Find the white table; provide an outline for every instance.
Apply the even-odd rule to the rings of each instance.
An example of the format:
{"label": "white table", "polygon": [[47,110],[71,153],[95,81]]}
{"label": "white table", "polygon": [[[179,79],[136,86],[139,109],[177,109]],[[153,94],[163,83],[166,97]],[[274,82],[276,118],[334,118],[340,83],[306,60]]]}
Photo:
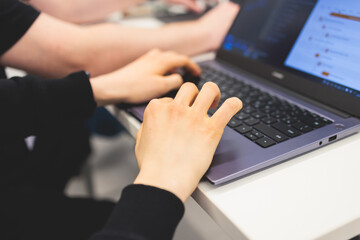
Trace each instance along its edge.
{"label": "white table", "polygon": [[[219,186],[215,186],[206,181],[201,182],[193,195],[193,197],[198,203],[232,239],[276,240],[316,239],[337,240],[345,240],[360,234],[360,159],[359,155],[360,141],[360,133],[352,136],[253,175]],[[140,124],[137,120],[125,112],[113,108],[112,112],[128,130],[134,137]]]}
{"label": "white table", "polygon": [[[192,196],[195,200],[232,239],[273,240],[303,240],[307,239],[346,240],[360,234],[360,133],[347,138],[324,147],[248,177],[220,186],[214,186],[206,181],[201,182]],[[125,112],[112,107],[111,111],[134,137],[140,124],[137,120]],[[126,25],[147,27],[151,28],[160,26],[161,22],[153,18],[122,21],[121,23]],[[197,61],[205,60],[214,55],[209,54],[195,59]]]}

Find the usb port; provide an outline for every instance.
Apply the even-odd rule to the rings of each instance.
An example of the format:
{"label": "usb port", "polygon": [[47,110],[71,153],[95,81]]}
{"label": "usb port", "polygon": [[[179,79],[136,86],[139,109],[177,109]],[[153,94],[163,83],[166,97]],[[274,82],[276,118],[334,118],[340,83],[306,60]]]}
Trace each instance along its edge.
{"label": "usb port", "polygon": [[331,142],[337,139],[337,135],[335,135],[329,138],[329,142]]}

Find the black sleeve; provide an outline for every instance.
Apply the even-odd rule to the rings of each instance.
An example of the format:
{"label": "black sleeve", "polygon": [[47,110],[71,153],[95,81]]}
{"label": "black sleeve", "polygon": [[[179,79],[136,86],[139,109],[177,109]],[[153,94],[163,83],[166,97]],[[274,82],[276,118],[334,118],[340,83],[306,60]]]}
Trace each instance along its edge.
{"label": "black sleeve", "polygon": [[26,32],[37,18],[39,14],[35,9],[22,3],[18,0],[0,0],[0,31],[1,35],[0,44],[0,56],[4,53],[14,45]]}
{"label": "black sleeve", "polygon": [[180,199],[170,192],[150,186],[140,185],[130,185],[124,189],[121,198],[113,211],[111,216],[102,231],[94,235],[90,240],[168,240],[172,239],[176,228],[184,213],[184,206]]}
{"label": "black sleeve", "polygon": [[0,135],[24,137],[34,135],[46,125],[60,123],[64,121],[72,121],[78,119],[85,119],[91,115],[96,107],[88,75],[84,72],[79,72],[70,75],[64,79],[47,80],[32,76],[27,76],[23,78],[15,77],[15,78],[0,80],[0,109],[1,113],[0,122]]}

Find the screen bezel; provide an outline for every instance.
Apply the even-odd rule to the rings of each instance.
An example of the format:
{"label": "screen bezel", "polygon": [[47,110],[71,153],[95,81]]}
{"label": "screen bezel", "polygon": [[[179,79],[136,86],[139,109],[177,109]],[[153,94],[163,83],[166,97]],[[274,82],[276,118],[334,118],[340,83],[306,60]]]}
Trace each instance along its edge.
{"label": "screen bezel", "polygon": [[[224,40],[216,55],[216,59],[234,66],[260,77],[284,87],[330,106],[339,110],[355,116],[360,117],[360,98],[355,97],[325,85],[320,82],[322,81],[314,81],[314,79],[321,79],[314,76],[304,73],[298,75],[294,74],[295,70],[291,69],[284,69],[264,63],[259,61],[255,61],[245,58],[223,49]],[[232,31],[235,22],[241,15],[241,11],[240,11],[234,21],[228,33]],[[279,73],[283,76],[281,79],[273,76],[273,72]],[[244,3],[247,1],[241,1]]]}

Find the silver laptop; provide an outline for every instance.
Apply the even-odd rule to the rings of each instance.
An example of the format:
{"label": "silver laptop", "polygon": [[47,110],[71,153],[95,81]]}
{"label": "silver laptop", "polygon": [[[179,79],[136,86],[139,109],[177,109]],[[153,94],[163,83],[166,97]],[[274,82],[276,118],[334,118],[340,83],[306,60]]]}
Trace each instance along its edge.
{"label": "silver laptop", "polygon": [[[221,103],[228,97],[236,96],[243,100],[244,107],[229,123],[225,131],[206,177],[214,184],[220,184],[258,171],[290,159],[296,156],[334,142],[360,131],[360,0],[354,0],[308,0],[249,0],[242,3],[241,9],[214,60],[202,63],[203,74],[200,80],[199,87],[209,80],[218,84],[222,93]],[[136,107],[128,110],[141,120],[144,107]],[[215,110],[210,110],[209,115],[213,114]]]}

